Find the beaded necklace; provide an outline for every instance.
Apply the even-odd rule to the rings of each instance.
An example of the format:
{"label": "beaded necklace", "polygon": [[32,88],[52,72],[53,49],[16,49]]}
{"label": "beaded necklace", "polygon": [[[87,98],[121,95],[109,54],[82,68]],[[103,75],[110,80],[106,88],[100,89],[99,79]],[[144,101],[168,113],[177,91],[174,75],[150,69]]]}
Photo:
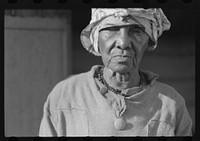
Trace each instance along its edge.
{"label": "beaded necklace", "polygon": [[[103,85],[107,87],[107,89],[113,92],[118,95],[121,95],[126,97],[127,95],[123,93],[122,92],[121,90],[117,89],[115,89],[109,85],[108,85],[103,76],[103,73],[104,65],[100,70],[96,77],[97,77],[97,78]],[[143,84],[142,79],[140,72],[139,71],[140,79],[138,91],[139,93],[142,89],[142,82]]]}

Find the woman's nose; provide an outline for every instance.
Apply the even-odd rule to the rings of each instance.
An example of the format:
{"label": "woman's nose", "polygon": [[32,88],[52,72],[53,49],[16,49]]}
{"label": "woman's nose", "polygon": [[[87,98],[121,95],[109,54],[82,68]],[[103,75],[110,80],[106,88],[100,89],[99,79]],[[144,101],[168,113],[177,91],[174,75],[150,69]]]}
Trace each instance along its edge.
{"label": "woman's nose", "polygon": [[120,49],[125,50],[127,49],[128,51],[131,47],[131,39],[130,38],[128,29],[125,27],[124,28],[120,28],[116,41],[116,47]]}

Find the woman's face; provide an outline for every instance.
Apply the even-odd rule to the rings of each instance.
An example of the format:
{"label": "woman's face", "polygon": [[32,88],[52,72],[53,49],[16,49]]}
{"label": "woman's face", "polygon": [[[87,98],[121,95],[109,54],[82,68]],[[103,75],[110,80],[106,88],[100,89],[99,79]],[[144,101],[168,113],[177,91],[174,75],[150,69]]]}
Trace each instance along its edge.
{"label": "woman's face", "polygon": [[124,74],[128,72],[133,71],[138,68],[141,60],[146,49],[148,45],[149,37],[143,30],[142,28],[137,25],[127,25],[125,26],[117,26],[105,28],[101,30],[100,30],[98,42],[99,49],[102,57],[102,60],[105,66],[115,72],[119,73]]}

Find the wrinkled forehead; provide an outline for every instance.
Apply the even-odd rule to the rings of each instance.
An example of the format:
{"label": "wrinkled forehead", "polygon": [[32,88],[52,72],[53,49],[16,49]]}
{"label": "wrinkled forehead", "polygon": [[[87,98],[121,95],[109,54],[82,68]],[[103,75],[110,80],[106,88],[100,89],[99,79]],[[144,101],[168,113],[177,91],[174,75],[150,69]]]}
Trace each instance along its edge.
{"label": "wrinkled forehead", "polygon": [[144,30],[145,30],[145,24],[149,24],[146,22],[145,22],[144,18],[142,22],[142,19],[137,19],[137,17],[128,16],[120,17],[110,16],[102,20],[99,26],[99,30],[101,30],[105,28],[120,26],[119,27],[127,26],[131,26],[135,25],[135,27],[139,27]]}

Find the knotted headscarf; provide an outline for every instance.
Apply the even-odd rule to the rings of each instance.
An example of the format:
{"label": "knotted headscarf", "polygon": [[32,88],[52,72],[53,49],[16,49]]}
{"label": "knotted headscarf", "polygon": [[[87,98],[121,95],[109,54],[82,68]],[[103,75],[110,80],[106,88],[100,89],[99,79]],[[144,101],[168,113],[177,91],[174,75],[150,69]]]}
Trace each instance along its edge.
{"label": "knotted headscarf", "polygon": [[99,32],[101,29],[113,26],[117,26],[130,25],[136,24],[141,26],[144,27],[144,31],[147,33],[151,40],[153,44],[150,44],[147,49],[149,50],[153,50],[156,48],[157,44],[158,37],[162,36],[162,32],[169,29],[171,25],[169,21],[165,15],[164,14],[161,8],[152,8],[148,9],[138,8],[107,8],[92,8],[91,19],[91,20],[88,26],[82,31],[80,36],[82,45],[84,46],[84,48],[95,55],[99,56],[101,55],[98,48],[98,40]]}

